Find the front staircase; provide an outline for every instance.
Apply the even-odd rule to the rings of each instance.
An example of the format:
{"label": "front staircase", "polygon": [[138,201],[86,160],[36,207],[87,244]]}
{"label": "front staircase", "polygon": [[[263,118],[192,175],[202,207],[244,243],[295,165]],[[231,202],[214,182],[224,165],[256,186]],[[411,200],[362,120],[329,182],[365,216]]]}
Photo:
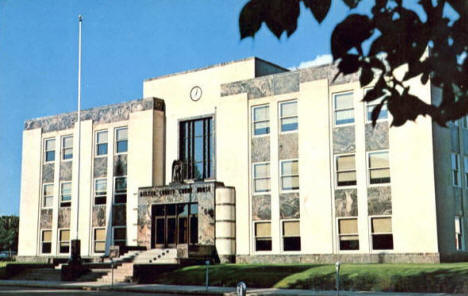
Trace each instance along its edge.
{"label": "front staircase", "polygon": [[[146,251],[132,251],[118,258],[114,260],[114,265],[113,276],[110,268],[106,274],[96,278],[96,282],[109,283],[112,281],[112,275],[114,283],[131,282],[133,275],[133,264],[178,264],[177,255],[177,249],[153,249]],[[87,276],[88,278],[92,276],[87,273],[83,277]],[[91,269],[93,274],[97,272],[95,270]],[[110,260],[106,260],[105,263],[110,263]]]}

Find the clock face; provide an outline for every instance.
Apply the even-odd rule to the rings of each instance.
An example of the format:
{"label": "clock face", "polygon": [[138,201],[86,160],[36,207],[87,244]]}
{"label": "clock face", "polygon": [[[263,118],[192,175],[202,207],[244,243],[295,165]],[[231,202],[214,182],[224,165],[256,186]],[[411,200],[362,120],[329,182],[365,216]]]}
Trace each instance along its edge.
{"label": "clock face", "polygon": [[201,98],[202,94],[202,90],[199,86],[195,86],[191,89],[190,93],[190,97],[193,101],[197,101]]}

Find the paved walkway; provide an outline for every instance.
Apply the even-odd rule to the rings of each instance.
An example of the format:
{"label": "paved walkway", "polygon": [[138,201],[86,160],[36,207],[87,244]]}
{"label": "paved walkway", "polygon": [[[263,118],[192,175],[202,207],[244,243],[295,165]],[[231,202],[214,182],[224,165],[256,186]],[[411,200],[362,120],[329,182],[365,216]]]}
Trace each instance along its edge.
{"label": "paved walkway", "polygon": [[[172,285],[150,284],[115,284],[112,288],[109,284],[105,284],[94,282],[65,282],[43,281],[2,280],[1,280],[0,281],[0,286],[15,286],[43,288],[66,289],[104,290],[112,290],[123,292],[158,293],[196,295],[221,295],[232,296],[236,295],[236,289],[224,287],[209,287],[207,291],[204,286],[182,286]],[[282,295],[287,296],[293,295],[304,296],[314,295],[315,296],[337,296],[336,291],[317,291],[293,289],[254,289],[248,289],[247,295],[273,295],[278,296]],[[383,296],[430,296],[453,295],[455,294],[435,293],[411,293],[371,292],[360,292],[340,291],[339,295],[344,296],[366,296],[370,295]]]}

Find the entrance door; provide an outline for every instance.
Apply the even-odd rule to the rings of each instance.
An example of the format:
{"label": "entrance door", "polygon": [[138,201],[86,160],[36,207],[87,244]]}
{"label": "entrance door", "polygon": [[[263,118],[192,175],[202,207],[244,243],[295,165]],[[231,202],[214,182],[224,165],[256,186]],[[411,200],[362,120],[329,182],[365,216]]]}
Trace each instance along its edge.
{"label": "entrance door", "polygon": [[173,248],[178,244],[185,244],[189,243],[194,244],[198,243],[198,206],[195,202],[191,204],[185,203],[181,204],[176,204],[154,205],[152,208],[153,221],[152,225],[153,227],[151,243],[151,248]]}

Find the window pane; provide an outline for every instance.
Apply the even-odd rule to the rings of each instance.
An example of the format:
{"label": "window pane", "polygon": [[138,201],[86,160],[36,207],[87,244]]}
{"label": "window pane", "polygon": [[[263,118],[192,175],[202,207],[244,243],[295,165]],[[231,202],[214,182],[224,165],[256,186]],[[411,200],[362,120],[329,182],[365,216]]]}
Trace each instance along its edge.
{"label": "window pane", "polygon": [[53,195],[53,185],[51,184],[47,184],[49,185],[44,185],[44,194],[45,196],[49,196]]}
{"label": "window pane", "polygon": [[340,250],[359,250],[359,241],[358,236],[340,236]]}
{"label": "window pane", "polygon": [[255,107],[254,110],[254,121],[265,121],[269,120],[269,107],[267,106],[264,106],[260,107]]}
{"label": "window pane", "polygon": [[63,140],[63,147],[65,148],[69,148],[73,146],[73,137],[69,136],[68,137],[64,137]]}
{"label": "window pane", "polygon": [[70,231],[68,230],[61,230],[60,233],[60,241],[69,241],[70,239]]}
{"label": "window pane", "polygon": [[377,233],[388,233],[392,232],[392,227],[391,218],[389,217],[384,217],[380,218],[372,218],[372,233],[376,234]]}
{"label": "window pane", "polygon": [[190,213],[193,215],[198,213],[198,204],[196,203],[192,203],[194,204],[190,204]]}
{"label": "window pane", "polygon": [[393,249],[393,235],[391,234],[387,234],[383,235],[372,235],[372,245],[374,250],[389,250]]}
{"label": "window pane", "polygon": [[95,186],[95,190],[96,194],[105,195],[107,190],[107,180],[103,179],[99,180],[96,180]]}
{"label": "window pane", "polygon": [[284,221],[283,224],[283,236],[300,236],[300,226],[299,221]]}
{"label": "window pane", "polygon": [[358,228],[357,219],[340,219],[339,222],[339,233],[342,234],[357,234],[358,232]]}
{"label": "window pane", "polygon": [[48,139],[50,140],[46,140],[46,151],[55,150],[55,140],[53,139]]}
{"label": "window pane", "polygon": [[465,173],[468,173],[468,158],[466,155],[464,158],[464,169]]}
{"label": "window pane", "polygon": [[107,143],[103,143],[105,144],[98,144],[97,147],[97,155],[105,155],[107,154],[107,150],[108,146]]}
{"label": "window pane", "polygon": [[264,163],[266,164],[255,164],[254,167],[254,178],[266,178],[270,176],[270,168],[269,163]]}
{"label": "window pane", "polygon": [[337,171],[344,171],[355,170],[355,156],[353,155],[349,155],[345,156],[341,156],[337,157],[336,161],[337,163]]}
{"label": "window pane", "polygon": [[115,181],[115,191],[118,192],[126,192],[127,186],[127,182],[126,178],[116,178]]}
{"label": "window pane", "polygon": [[337,176],[338,185],[355,185],[356,183],[356,172],[352,171],[354,172],[348,172],[338,173]]}
{"label": "window pane", "polygon": [[203,136],[203,120],[196,120],[194,123],[194,137]]}
{"label": "window pane", "polygon": [[292,118],[287,118],[281,119],[281,130],[282,132],[291,131],[297,130],[298,126],[298,121],[297,117],[290,117]]}
{"label": "window pane", "polygon": [[98,132],[97,135],[97,142],[98,144],[107,143],[108,141],[108,135],[107,131],[101,131],[103,132]]}
{"label": "window pane", "polygon": [[203,137],[195,137],[194,142],[194,148],[195,150],[194,155],[194,159],[196,162],[201,161],[203,161],[203,147],[204,149],[203,142]]}
{"label": "window pane", "polygon": [[64,148],[63,153],[63,158],[64,160],[71,159],[72,159],[73,155],[73,149],[71,148]]}
{"label": "window pane", "polygon": [[46,162],[53,161],[55,160],[55,151],[50,151],[46,152]]}
{"label": "window pane", "polygon": [[260,135],[269,134],[269,122],[267,121],[265,122],[259,122],[254,124],[254,135]]}
{"label": "window pane", "polygon": [[353,93],[346,93],[342,94],[337,94],[333,97],[335,97],[335,110],[348,109],[353,108]]}
{"label": "window pane", "polygon": [[283,247],[284,251],[300,251],[301,249],[301,241],[299,236],[295,237],[284,237],[283,240]]}
{"label": "window pane", "polygon": [[117,129],[116,136],[117,141],[127,140],[128,138],[128,130],[127,128],[123,128],[121,129]]}
{"label": "window pane", "polygon": [[97,252],[105,252],[105,242],[95,242],[95,247],[94,251]]}
{"label": "window pane", "polygon": [[371,184],[386,183],[390,182],[390,170],[388,169],[375,169],[370,171],[370,182]]}
{"label": "window pane", "polygon": [[354,113],[353,109],[349,110],[337,111],[335,112],[336,118],[336,123],[337,125],[342,124],[354,123]]}
{"label": "window pane", "polygon": [[297,103],[295,100],[294,102],[290,102],[282,103],[280,106],[281,110],[280,111],[281,113],[281,117],[285,117],[296,116],[297,114]]}
{"label": "window pane", "polygon": [[71,195],[71,183],[62,183],[62,195]]}
{"label": "window pane", "polygon": [[[384,104],[381,109],[379,115],[377,119],[387,119],[388,117],[388,111],[387,104]],[[372,112],[376,105],[368,105],[367,108],[367,120],[370,121],[372,120]]]}
{"label": "window pane", "polygon": [[106,233],[105,229],[95,229],[95,240],[98,241],[105,241],[106,239]]}
{"label": "window pane", "polygon": [[128,142],[123,140],[122,141],[118,141],[117,144],[117,153],[124,153],[128,151]]}
{"label": "window pane", "polygon": [[265,192],[270,191],[270,179],[257,179],[259,180],[255,180],[254,184],[254,188],[255,192]]}
{"label": "window pane", "polygon": [[377,153],[373,153],[369,154],[369,167],[372,168],[388,168],[389,166],[388,152],[381,152]]}
{"label": "window pane", "polygon": [[44,242],[50,242],[52,237],[52,231],[46,230],[48,231],[43,231],[42,240]]}
{"label": "window pane", "polygon": [[271,235],[271,229],[270,222],[258,222],[260,223],[255,223],[255,236],[258,237],[270,237]]}
{"label": "window pane", "polygon": [[282,176],[285,176],[298,175],[298,161],[283,161],[281,164],[281,172]]}
{"label": "window pane", "polygon": [[47,197],[44,200],[44,207],[52,207],[53,205],[53,197],[51,196]]}
{"label": "window pane", "polygon": [[263,239],[263,238],[261,239],[256,239],[255,243],[255,247],[256,251],[271,251],[272,249],[272,242],[271,238],[267,238]]}
{"label": "window pane", "polygon": [[293,177],[283,177],[281,178],[282,182],[282,189],[285,190],[294,190],[299,189],[299,177],[295,176]]}
{"label": "window pane", "polygon": [[114,240],[126,240],[126,228],[114,228]]}
{"label": "window pane", "polygon": [[458,169],[459,167],[458,163],[459,163],[458,159],[458,155],[456,154],[451,154],[451,157],[452,169]]}

